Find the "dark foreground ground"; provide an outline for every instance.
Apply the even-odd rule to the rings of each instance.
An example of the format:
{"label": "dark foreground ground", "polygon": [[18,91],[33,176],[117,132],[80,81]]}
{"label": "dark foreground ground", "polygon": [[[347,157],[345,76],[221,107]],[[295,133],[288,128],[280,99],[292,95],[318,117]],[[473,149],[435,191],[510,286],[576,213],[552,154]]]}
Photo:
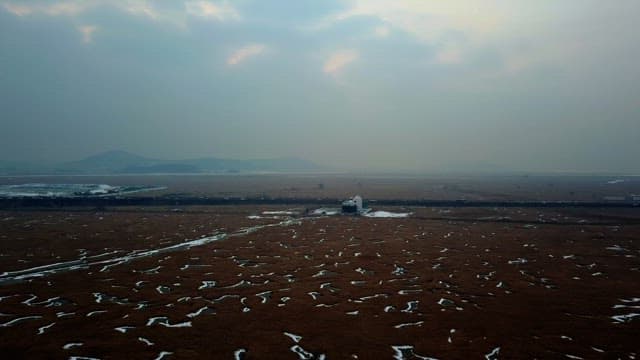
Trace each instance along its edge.
{"label": "dark foreground ground", "polygon": [[596,359],[603,358],[637,359],[640,328],[640,214],[637,209],[386,209],[414,213],[408,218],[321,217],[311,218],[262,212],[296,209],[257,207],[205,207],[182,209],[181,213],[160,208],[124,208],[107,211],[0,211],[0,273],[89,257],[108,259],[217,235],[220,240],[171,252],[154,253],[110,266],[99,265],[0,285],[0,347],[4,358],[66,358],[78,356],[106,359],[207,358],[358,359],[434,357],[443,359],[492,358]]}

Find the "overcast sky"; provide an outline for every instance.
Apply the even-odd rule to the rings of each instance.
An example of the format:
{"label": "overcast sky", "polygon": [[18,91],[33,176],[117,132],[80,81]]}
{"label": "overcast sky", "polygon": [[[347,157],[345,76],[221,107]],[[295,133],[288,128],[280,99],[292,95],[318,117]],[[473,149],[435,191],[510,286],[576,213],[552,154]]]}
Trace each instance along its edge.
{"label": "overcast sky", "polygon": [[120,149],[152,157],[175,159],[208,156],[238,158],[300,157],[331,166],[375,170],[498,169],[584,171],[619,171],[640,173],[640,0],[582,0],[404,1],[356,0],[334,1],[299,0],[177,1],[92,0],[76,1],[0,1],[0,159],[40,161],[72,160],[107,150]]}

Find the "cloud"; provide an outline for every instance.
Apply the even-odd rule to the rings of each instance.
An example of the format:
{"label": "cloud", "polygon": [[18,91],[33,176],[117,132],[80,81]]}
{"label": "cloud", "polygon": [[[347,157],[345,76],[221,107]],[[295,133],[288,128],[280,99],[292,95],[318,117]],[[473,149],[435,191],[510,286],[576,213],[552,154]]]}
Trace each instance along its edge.
{"label": "cloud", "polygon": [[123,4],[123,9],[127,12],[133,15],[146,17],[154,20],[158,20],[162,18],[161,14],[158,11],[152,4],[146,1],[129,1]]}
{"label": "cloud", "polygon": [[90,2],[81,3],[79,2],[73,2],[62,2],[48,6],[47,11],[49,15],[54,16],[73,16],[78,14],[84,11],[88,5],[90,7]]}
{"label": "cloud", "polygon": [[460,64],[462,61],[462,52],[460,48],[456,46],[445,46],[438,51],[435,56],[435,63],[443,65],[449,65]]}
{"label": "cloud", "polygon": [[23,17],[31,15],[62,16],[76,17],[90,10],[98,8],[113,8],[130,15],[172,25],[181,28],[185,27],[190,16],[194,17],[209,18],[221,21],[236,20],[240,18],[238,12],[227,2],[216,3],[207,1],[187,1],[183,3],[173,2],[164,2],[144,0],[66,0],[64,1],[37,1],[21,2],[15,1],[2,3],[5,10],[17,16]]}
{"label": "cloud", "polygon": [[172,25],[180,29],[185,29],[187,24],[187,14],[185,8],[183,7],[174,8],[170,6],[158,6],[160,2],[153,2],[145,0],[127,0],[120,2],[104,3],[110,6],[113,6],[131,15],[151,20],[155,22]]}
{"label": "cloud", "polygon": [[29,15],[33,13],[35,9],[31,6],[21,4],[5,3],[4,2],[3,6],[7,11],[15,15],[20,17]]}
{"label": "cloud", "polygon": [[74,1],[62,1],[64,2],[50,3],[35,3],[31,2],[27,4],[22,3],[8,2],[3,4],[5,9],[9,12],[17,16],[26,16],[34,14],[43,14],[51,16],[74,16],[84,11],[89,7],[94,5],[95,1],[86,1],[82,2]]}
{"label": "cloud", "polygon": [[352,0],[349,7],[345,10],[329,17],[323,21],[328,24],[362,16],[377,17],[383,24],[392,26],[415,36],[421,40],[431,42],[439,40],[442,36],[453,30],[465,32],[473,36],[486,34],[498,30],[506,16],[504,8],[499,5],[497,0],[479,3],[453,0],[451,1],[431,0],[414,1],[408,0],[399,0],[391,2],[384,0]]}
{"label": "cloud", "polygon": [[249,58],[263,53],[266,48],[265,44],[250,44],[236,50],[228,57],[227,62],[228,65],[236,65],[244,61]]}
{"label": "cloud", "polygon": [[330,55],[330,56],[325,63],[323,69],[324,72],[331,75],[336,74],[342,69],[353,62],[359,58],[359,54],[356,50],[350,49],[336,52]]}
{"label": "cloud", "polygon": [[622,41],[610,41],[615,37],[629,38],[623,30],[612,36],[615,28],[596,30],[603,18],[611,14],[620,15],[625,7],[632,9],[636,7],[633,0],[623,1],[602,7],[599,1],[592,0],[555,2],[551,1],[508,1],[498,0],[474,1],[452,0],[448,1],[436,0],[347,0],[345,8],[318,21],[306,29],[313,31],[321,31],[342,22],[364,17],[376,20],[379,26],[374,31],[374,36],[385,37],[390,29],[406,34],[434,50],[431,62],[438,65],[450,65],[479,66],[478,60],[493,52],[501,68],[497,72],[495,68],[479,69],[494,72],[500,76],[519,74],[535,69],[555,67],[569,69],[567,64],[584,63],[583,58],[605,58],[610,53],[604,50],[596,52],[583,40],[590,38],[589,44],[595,44],[594,38],[603,39],[602,44],[618,44]]}
{"label": "cloud", "polygon": [[185,3],[186,12],[188,15],[205,18],[214,19],[220,21],[239,20],[240,16],[236,9],[226,1],[219,3],[215,3],[208,1],[189,1]]}
{"label": "cloud", "polygon": [[78,26],[77,29],[81,34],[82,36],[82,42],[86,44],[92,43],[93,39],[92,37],[94,32],[98,29],[97,26],[91,25],[86,25],[82,26]]}
{"label": "cloud", "polygon": [[472,48],[487,41],[493,34],[499,30],[506,17],[504,7],[500,7],[497,0],[491,0],[481,3],[461,1],[421,0],[423,1],[399,0],[391,2],[384,0],[351,0],[348,7],[344,10],[323,19],[317,28],[329,27],[336,23],[359,17],[371,17],[376,19],[381,23],[375,30],[375,35],[382,38],[388,36],[391,28],[407,33],[422,42],[438,49],[434,59],[436,64],[451,64],[464,62],[464,56],[467,48]]}
{"label": "cloud", "polygon": [[376,36],[382,38],[388,37],[390,33],[390,31],[389,27],[385,26],[377,26],[374,31]]}
{"label": "cloud", "polygon": [[159,11],[149,2],[145,0],[115,0],[111,1],[99,0],[66,0],[68,1],[55,2],[49,1],[43,2],[13,3],[8,2],[3,4],[6,10],[17,16],[25,16],[35,14],[42,14],[50,16],[76,16],[88,10],[101,6],[107,6],[119,9],[133,15],[140,16],[145,16],[157,20],[162,17]]}

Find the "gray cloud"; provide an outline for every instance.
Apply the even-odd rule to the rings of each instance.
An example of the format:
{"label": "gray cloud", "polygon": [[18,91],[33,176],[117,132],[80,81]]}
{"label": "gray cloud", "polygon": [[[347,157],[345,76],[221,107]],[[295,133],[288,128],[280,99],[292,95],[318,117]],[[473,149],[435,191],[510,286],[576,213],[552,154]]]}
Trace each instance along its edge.
{"label": "gray cloud", "polygon": [[162,3],[139,1],[4,2],[0,8],[0,110],[2,114],[0,153],[4,159],[53,161],[73,159],[109,149],[124,149],[144,155],[171,158],[210,156],[242,158],[296,156],[339,167],[378,170],[430,170],[492,166],[505,169],[639,172],[634,155],[640,153],[640,109],[636,103],[640,73],[636,65],[640,46],[635,30],[640,4],[631,0],[604,3],[590,0],[548,1],[422,2],[350,1],[296,3],[275,1],[268,7],[261,1],[198,1]]}

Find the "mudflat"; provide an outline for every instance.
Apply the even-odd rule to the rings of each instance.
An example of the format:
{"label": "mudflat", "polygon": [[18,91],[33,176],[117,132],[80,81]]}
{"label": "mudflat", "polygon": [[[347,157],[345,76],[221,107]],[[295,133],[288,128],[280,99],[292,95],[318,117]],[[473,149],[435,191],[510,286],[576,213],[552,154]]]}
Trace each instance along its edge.
{"label": "mudflat", "polygon": [[[69,211],[4,211],[0,213],[2,282],[0,286],[0,347],[8,358],[90,357],[95,358],[280,358],[284,359],[341,358],[535,358],[632,358],[637,356],[637,335],[640,328],[640,264],[637,237],[640,232],[640,216],[634,210],[518,209],[459,209],[389,208],[383,210],[412,213],[407,218],[373,218],[349,216],[305,216],[303,208],[249,207],[199,207],[176,209],[148,208]],[[63,264],[52,271],[43,264]]]}

